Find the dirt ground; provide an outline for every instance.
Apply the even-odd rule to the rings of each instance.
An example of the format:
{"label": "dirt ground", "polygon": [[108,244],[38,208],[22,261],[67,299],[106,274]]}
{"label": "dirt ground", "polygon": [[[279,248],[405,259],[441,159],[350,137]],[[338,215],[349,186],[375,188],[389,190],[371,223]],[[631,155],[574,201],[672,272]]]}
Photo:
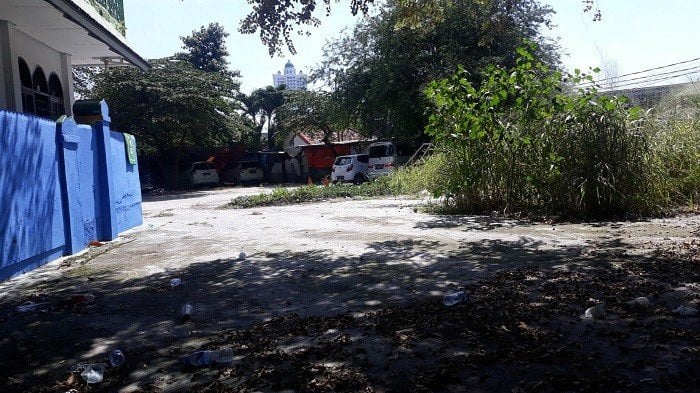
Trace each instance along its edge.
{"label": "dirt ground", "polygon": [[[645,221],[577,224],[551,224],[478,216],[439,216],[423,213],[419,199],[330,200],[321,203],[233,210],[219,208],[234,196],[269,190],[239,187],[151,197],[144,202],[144,224],[103,245],[0,284],[0,391],[295,392],[698,391],[700,334],[697,311],[700,301],[700,214]],[[87,386],[77,371],[86,364],[107,363],[108,352],[120,348],[127,360],[119,367],[107,366],[102,383]],[[233,349],[233,363],[196,367],[184,364],[181,358],[199,350]],[[467,292],[468,300],[447,308],[442,297],[460,290]],[[586,308],[601,305],[606,315],[593,319],[583,318]],[[181,307],[188,302],[194,308],[190,319],[181,318]],[[647,306],[626,303],[642,295],[650,300]],[[35,310],[20,312],[16,307],[35,302]],[[182,284],[171,288],[172,278],[181,278]]]}

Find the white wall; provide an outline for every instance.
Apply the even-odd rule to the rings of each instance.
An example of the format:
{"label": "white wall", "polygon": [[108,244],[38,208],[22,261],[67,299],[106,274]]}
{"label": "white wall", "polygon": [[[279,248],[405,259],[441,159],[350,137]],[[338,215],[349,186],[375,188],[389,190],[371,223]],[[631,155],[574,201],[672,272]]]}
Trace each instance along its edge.
{"label": "white wall", "polygon": [[[72,90],[72,73],[70,61],[70,56],[63,55],[59,52],[17,29],[12,23],[9,23],[10,54],[14,77],[14,93],[17,111],[22,111],[21,98],[21,83],[17,64],[19,57],[22,57],[27,63],[32,74],[37,66],[41,66],[48,81],[49,76],[54,72],[60,80],[64,94],[64,104],[66,109],[66,113],[70,114],[73,101]],[[3,72],[8,72],[5,66]],[[8,86],[2,86],[4,91]],[[9,107],[9,105],[3,106],[0,107]]]}
{"label": "white wall", "polygon": [[13,91],[9,90],[14,84],[13,78],[14,78],[11,54],[11,50],[10,29],[12,29],[12,24],[5,20],[0,20],[0,109],[8,109],[15,110],[15,96]]}

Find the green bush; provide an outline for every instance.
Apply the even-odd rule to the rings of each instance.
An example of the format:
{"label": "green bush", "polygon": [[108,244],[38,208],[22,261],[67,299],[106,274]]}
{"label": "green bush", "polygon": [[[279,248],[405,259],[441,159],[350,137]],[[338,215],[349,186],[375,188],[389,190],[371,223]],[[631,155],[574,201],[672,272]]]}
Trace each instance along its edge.
{"label": "green bush", "polygon": [[470,84],[465,70],[460,70],[452,77],[432,82],[425,92],[434,105],[426,132],[435,138],[441,153],[430,158],[420,170],[406,173],[405,179],[431,179],[425,187],[436,196],[445,196],[446,208],[460,212],[479,213],[492,210],[538,212],[565,216],[605,218],[631,214],[653,214],[678,201],[697,200],[698,186],[698,117],[663,127],[636,108],[630,108],[625,99],[601,95],[593,88],[572,90],[568,87],[592,77],[579,71],[565,77],[532,57],[533,46],[518,49],[519,57],[513,69],[489,67],[478,90]]}

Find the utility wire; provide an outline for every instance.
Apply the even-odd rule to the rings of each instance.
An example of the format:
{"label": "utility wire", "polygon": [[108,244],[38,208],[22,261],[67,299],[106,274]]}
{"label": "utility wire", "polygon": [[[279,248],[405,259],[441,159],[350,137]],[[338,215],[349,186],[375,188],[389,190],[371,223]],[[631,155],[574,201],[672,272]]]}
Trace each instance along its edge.
{"label": "utility wire", "polygon": [[[641,74],[646,72],[658,70],[675,66],[689,63],[700,60],[700,57],[692,59],[683,61],[661,66],[651,68],[643,70],[621,75],[613,77],[605,78],[597,80],[594,83],[604,82],[611,79],[622,78],[635,75]],[[585,82],[581,85],[590,84],[593,82]]]}
{"label": "utility wire", "polygon": [[657,78],[633,83],[623,86],[616,86],[611,90],[624,90],[636,88],[642,88],[650,86],[642,86],[642,85],[651,83],[675,79],[685,76],[691,76],[688,74],[684,74],[686,75],[681,75],[661,77]]}
{"label": "utility wire", "polygon": [[[609,82],[616,83],[620,85],[635,84],[643,83],[647,80],[652,80],[661,77],[665,76],[680,77],[688,74],[692,74],[700,72],[700,65],[696,66],[690,67],[687,68],[659,73],[638,77],[627,79],[622,79],[610,78],[603,81],[596,81],[597,84]],[[672,76],[677,73],[679,75]]]}

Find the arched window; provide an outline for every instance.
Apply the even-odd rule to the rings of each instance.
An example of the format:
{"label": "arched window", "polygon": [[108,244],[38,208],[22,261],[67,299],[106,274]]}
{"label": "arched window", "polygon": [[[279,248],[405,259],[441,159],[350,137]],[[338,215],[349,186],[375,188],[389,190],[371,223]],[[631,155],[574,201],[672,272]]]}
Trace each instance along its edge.
{"label": "arched window", "polygon": [[48,88],[47,79],[43,70],[40,66],[37,66],[34,71],[32,79],[33,83],[33,87],[35,91],[39,91],[43,93],[48,93]]}
{"label": "arched window", "polygon": [[33,87],[32,78],[29,68],[25,60],[21,57],[19,57],[18,62],[21,85],[22,107],[23,112],[28,113],[35,113],[34,91]]}
{"label": "arched window", "polygon": [[63,102],[63,92],[61,82],[59,78],[56,73],[51,73],[49,77],[48,86],[48,92],[50,97],[51,109],[51,117],[55,118],[59,117],[65,113]]}
{"label": "arched window", "polygon": [[19,65],[19,69],[21,84],[22,87],[32,88],[32,79],[30,71],[28,66],[25,60],[20,56],[18,60]]}
{"label": "arched window", "polygon": [[32,78],[35,100],[35,114],[42,117],[51,117],[51,101],[48,92],[48,83],[43,69],[38,65],[34,70]]}

